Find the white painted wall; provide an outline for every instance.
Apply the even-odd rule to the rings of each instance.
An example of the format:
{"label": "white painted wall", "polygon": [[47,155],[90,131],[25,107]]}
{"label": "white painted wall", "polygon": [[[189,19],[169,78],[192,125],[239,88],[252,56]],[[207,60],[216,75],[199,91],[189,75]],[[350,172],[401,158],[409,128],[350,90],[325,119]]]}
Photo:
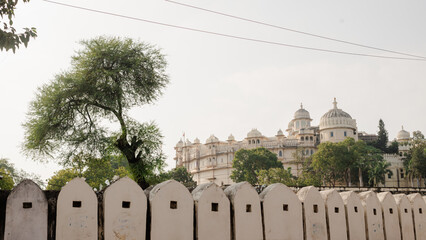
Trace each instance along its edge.
{"label": "white painted wall", "polygon": [[369,191],[358,193],[361,200],[364,210],[366,227],[367,231],[366,232],[368,240],[383,240],[384,238],[383,222],[381,205],[379,200],[374,192]]}
{"label": "white painted wall", "polygon": [[426,204],[423,200],[420,194],[416,193],[417,194],[412,194],[408,195],[408,199],[410,200],[412,208],[414,220],[415,223],[414,226],[416,237],[416,239],[426,239]]}
{"label": "white painted wall", "polygon": [[66,184],[60,191],[57,202],[57,213],[56,236],[56,240],[98,240],[98,215],[97,217],[98,203],[97,198],[91,187],[81,178],[75,178]]}
{"label": "white painted wall", "polygon": [[289,188],[283,184],[279,183],[271,185],[264,189],[260,195],[259,194],[263,208],[263,217],[265,240],[290,240],[303,239],[303,220],[302,205],[296,194]]}
{"label": "white painted wall", "polygon": [[299,190],[297,194],[299,199],[303,203],[304,213],[305,239],[306,240],[328,240],[326,221],[325,205],[321,195],[315,187],[309,186],[310,187],[305,187]]}
{"label": "white painted wall", "polygon": [[321,191],[320,193],[325,203],[328,232],[329,236],[329,240],[347,240],[347,232],[346,221],[345,206],[342,199],[340,195],[336,190],[332,189],[333,190],[329,190]]}
{"label": "white painted wall", "polygon": [[263,238],[260,201],[259,197],[256,191],[249,183],[245,182],[240,182],[242,183],[237,183],[230,186],[225,189],[225,193],[230,200],[232,207],[233,214],[234,240],[258,240]]}
{"label": "white painted wall", "polygon": [[127,177],[125,177],[120,179],[108,187],[106,189],[103,195],[104,219],[104,234],[105,240],[128,239],[128,240],[135,239],[144,240],[146,233],[146,223],[147,201],[146,197],[143,191],[137,183]]}
{"label": "white painted wall", "polygon": [[402,239],[405,240],[415,239],[414,232],[413,218],[411,204],[409,200],[405,194],[396,194],[395,196],[394,194],[395,201],[397,205],[399,214],[399,219],[401,230]]}
{"label": "white painted wall", "polygon": [[401,235],[399,223],[399,215],[395,200],[393,196],[390,192],[382,192],[377,194],[377,196],[381,204],[382,208],[383,219],[385,236],[387,240],[401,240]]}
{"label": "white painted wall", "polygon": [[43,192],[37,184],[30,180],[24,180],[17,185],[9,195],[7,199],[6,208],[5,230],[4,237],[5,240],[20,240],[47,239],[48,204],[45,196]]}
{"label": "white painted wall", "polygon": [[352,191],[348,191],[340,193],[340,194],[345,205],[346,219],[347,226],[348,230],[348,235],[350,240],[366,240],[366,230],[364,214],[364,208],[358,195]]}
{"label": "white painted wall", "polygon": [[173,180],[169,180],[156,185],[149,193],[149,197],[151,216],[151,240],[187,240],[193,238],[193,214],[194,204],[193,199],[187,188],[180,183]]}
{"label": "white painted wall", "polygon": [[214,183],[207,183],[198,186],[197,188],[192,191],[195,207],[196,229],[196,235],[198,240],[230,240],[231,236],[230,209],[230,203],[223,190]]}

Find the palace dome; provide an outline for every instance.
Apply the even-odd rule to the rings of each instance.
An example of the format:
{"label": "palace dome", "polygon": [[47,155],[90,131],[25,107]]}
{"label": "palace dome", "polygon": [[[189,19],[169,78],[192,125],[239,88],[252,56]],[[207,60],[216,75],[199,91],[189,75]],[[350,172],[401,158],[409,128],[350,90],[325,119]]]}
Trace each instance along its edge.
{"label": "palace dome", "polygon": [[409,140],[410,138],[410,134],[409,132],[404,130],[402,126],[402,129],[398,132],[397,136],[397,140]]}
{"label": "palace dome", "polygon": [[257,129],[253,129],[247,134],[247,138],[260,137],[262,137],[262,134]]}
{"label": "palace dome", "polygon": [[343,127],[356,128],[356,124],[355,119],[351,119],[353,118],[347,113],[341,109],[337,108],[337,104],[336,99],[335,97],[333,103],[334,107],[327,112],[321,117],[320,122],[320,127],[319,125],[320,130],[323,129],[328,128]]}
{"label": "palace dome", "polygon": [[235,141],[235,137],[231,134],[230,134],[227,140],[228,141]]}
{"label": "palace dome", "polygon": [[182,147],[183,146],[183,142],[181,138],[178,143],[177,142],[176,147]]}
{"label": "palace dome", "polygon": [[301,103],[301,108],[295,112],[294,117],[294,119],[310,119],[310,115],[308,111],[304,109],[302,104]]}
{"label": "palace dome", "polygon": [[283,136],[284,135],[282,130],[280,129],[279,129],[276,136]]}
{"label": "palace dome", "polygon": [[194,144],[200,144],[200,140],[197,138],[194,139]]}
{"label": "palace dome", "polygon": [[210,143],[214,143],[219,142],[219,139],[213,135],[212,135],[206,140],[206,144]]}

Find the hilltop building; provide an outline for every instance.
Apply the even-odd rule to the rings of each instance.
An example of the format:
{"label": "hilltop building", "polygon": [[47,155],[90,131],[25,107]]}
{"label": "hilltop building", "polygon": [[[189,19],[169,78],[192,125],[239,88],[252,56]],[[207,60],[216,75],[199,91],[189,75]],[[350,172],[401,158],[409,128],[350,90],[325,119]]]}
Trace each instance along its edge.
{"label": "hilltop building", "polygon": [[[247,149],[260,147],[264,147],[277,154],[278,159],[283,163],[284,168],[291,168],[292,174],[296,176],[300,174],[303,160],[304,157],[308,157],[315,153],[318,144],[325,141],[336,142],[343,141],[346,137],[351,137],[358,141],[358,134],[356,120],[343,110],[338,108],[336,99],[334,98],[333,107],[321,117],[319,126],[311,126],[312,120],[309,113],[302,105],[295,113],[286,130],[287,137],[280,128],[276,135],[268,137],[263,135],[258,129],[252,129],[247,135],[247,137],[241,140],[236,140],[232,134],[224,141],[219,140],[216,136],[212,135],[202,144],[197,137],[193,142],[180,140],[175,147],[176,153],[175,161],[177,166],[183,166],[193,175],[193,179],[199,184],[210,182],[214,182],[219,185],[227,185],[233,183],[230,177],[232,169],[232,163],[235,152],[242,148]],[[296,152],[302,157],[296,158]]]}

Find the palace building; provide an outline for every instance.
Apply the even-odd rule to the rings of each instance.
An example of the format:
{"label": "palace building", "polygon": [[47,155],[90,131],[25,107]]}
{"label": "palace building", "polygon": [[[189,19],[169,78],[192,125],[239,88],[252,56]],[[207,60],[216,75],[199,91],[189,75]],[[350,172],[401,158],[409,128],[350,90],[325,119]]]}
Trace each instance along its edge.
{"label": "palace building", "polygon": [[[308,157],[315,153],[318,145],[322,142],[340,142],[349,137],[358,140],[359,135],[361,139],[366,136],[369,136],[364,133],[358,133],[356,121],[351,115],[338,108],[336,99],[334,99],[333,108],[328,111],[321,117],[319,126],[311,126],[312,120],[309,113],[302,105],[295,113],[286,130],[287,137],[280,128],[274,136],[264,136],[258,129],[253,129],[247,133],[246,138],[237,141],[231,133],[226,141],[219,140],[216,136],[212,135],[203,143],[197,138],[192,142],[188,140],[180,141],[175,145],[176,155],[174,159],[177,167],[184,166],[190,172],[197,184],[201,184],[209,182],[214,182],[219,185],[228,185],[234,182],[229,178],[232,171],[232,163],[235,152],[242,148],[247,149],[260,147],[264,147],[275,153],[285,169],[291,168],[292,174],[296,176],[300,174],[302,169],[303,158]],[[408,141],[410,138],[410,134],[404,130],[398,133],[397,141]],[[399,163],[396,167],[400,172]]]}

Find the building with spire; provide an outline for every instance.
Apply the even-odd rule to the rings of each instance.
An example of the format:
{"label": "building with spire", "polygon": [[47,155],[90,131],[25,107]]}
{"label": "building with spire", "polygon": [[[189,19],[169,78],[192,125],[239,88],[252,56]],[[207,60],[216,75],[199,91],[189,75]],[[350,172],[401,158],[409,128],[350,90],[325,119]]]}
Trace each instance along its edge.
{"label": "building with spire", "polygon": [[[214,182],[219,185],[228,185],[234,183],[230,178],[232,170],[232,163],[236,151],[240,149],[250,149],[260,147],[264,147],[275,153],[285,169],[291,168],[292,175],[298,176],[301,172],[304,158],[309,157],[315,153],[319,144],[323,142],[340,142],[350,137],[358,141],[358,136],[365,136],[364,132],[359,135],[356,120],[352,118],[350,114],[339,108],[335,97],[333,103],[333,108],[326,112],[320,119],[319,126],[312,126],[312,119],[309,112],[301,104],[299,109],[295,112],[286,129],[287,137],[280,128],[274,136],[264,136],[258,129],[254,128],[249,131],[244,139],[236,140],[234,136],[230,134],[227,140],[220,140],[213,134],[202,144],[197,137],[192,144],[189,140],[181,140],[175,145],[176,155],[174,159],[177,167],[184,166],[192,175],[194,180],[199,184],[210,182]],[[395,171],[395,176],[400,176],[402,169],[399,162],[389,156],[385,156],[392,164],[392,171]],[[398,134],[397,138],[398,142],[410,141],[410,134],[402,129]],[[401,155],[405,150],[401,148]]]}

